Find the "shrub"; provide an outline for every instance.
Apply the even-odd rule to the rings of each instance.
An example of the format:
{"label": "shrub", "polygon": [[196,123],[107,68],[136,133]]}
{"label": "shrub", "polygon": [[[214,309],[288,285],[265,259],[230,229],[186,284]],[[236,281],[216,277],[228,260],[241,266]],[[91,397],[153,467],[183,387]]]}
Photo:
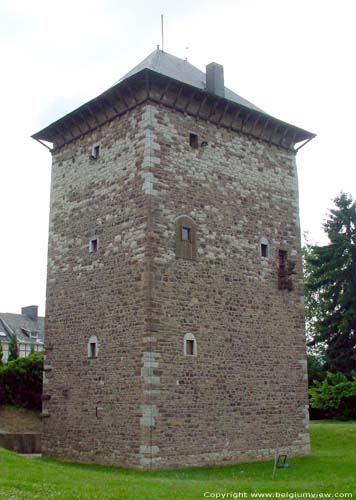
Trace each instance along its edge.
{"label": "shrub", "polygon": [[352,372],[350,380],[341,372],[333,373],[329,372],[323,382],[315,381],[309,392],[310,394],[311,417],[314,418],[323,416],[327,418],[333,417],[340,418],[353,418],[356,414],[356,372]]}
{"label": "shrub", "polygon": [[4,403],[17,405],[36,410],[41,409],[42,380],[43,366],[43,353],[35,353],[28,356],[11,361],[0,369],[0,394],[3,394]]}

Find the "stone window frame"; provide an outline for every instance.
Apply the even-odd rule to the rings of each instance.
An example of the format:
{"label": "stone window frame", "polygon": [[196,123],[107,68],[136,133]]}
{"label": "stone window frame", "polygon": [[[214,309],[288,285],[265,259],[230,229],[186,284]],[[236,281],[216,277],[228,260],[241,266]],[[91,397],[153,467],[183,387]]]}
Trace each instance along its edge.
{"label": "stone window frame", "polygon": [[[99,344],[98,339],[96,335],[92,335],[89,339],[87,346],[87,354],[89,359],[94,359],[98,357],[99,349]],[[93,355],[92,351],[92,347],[93,343],[95,346],[94,351],[95,349],[95,355]]]}
{"label": "stone window frame", "polygon": [[[197,355],[197,341],[195,337],[191,332],[187,332],[184,336],[183,343],[183,350],[184,356],[189,357],[196,357]],[[193,354],[189,354],[188,351],[187,347],[188,341],[193,341]]]}
{"label": "stone window frame", "polygon": [[[270,257],[270,245],[268,239],[264,237],[262,237],[259,242],[259,256],[263,259],[269,259]],[[262,249],[263,245],[266,249],[266,255],[263,255],[263,251]]]}
{"label": "stone window frame", "polygon": [[[180,215],[176,220],[176,229],[175,243],[176,257],[191,260],[195,260],[197,256],[197,227],[195,222],[190,216],[184,215]],[[183,240],[183,229],[189,229],[189,239]]]}

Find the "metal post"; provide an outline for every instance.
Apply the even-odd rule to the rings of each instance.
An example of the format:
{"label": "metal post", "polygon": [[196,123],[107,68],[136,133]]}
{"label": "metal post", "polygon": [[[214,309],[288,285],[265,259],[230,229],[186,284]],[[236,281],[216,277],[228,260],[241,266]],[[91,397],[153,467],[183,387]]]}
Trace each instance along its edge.
{"label": "metal post", "polygon": [[164,50],[164,38],[163,23],[163,14],[161,14],[161,31],[162,45],[161,43],[162,49],[162,53]]}
{"label": "metal post", "polygon": [[273,481],[275,478],[275,476],[277,465],[279,454],[279,448],[278,445],[275,451],[275,454],[274,465],[272,477]]}

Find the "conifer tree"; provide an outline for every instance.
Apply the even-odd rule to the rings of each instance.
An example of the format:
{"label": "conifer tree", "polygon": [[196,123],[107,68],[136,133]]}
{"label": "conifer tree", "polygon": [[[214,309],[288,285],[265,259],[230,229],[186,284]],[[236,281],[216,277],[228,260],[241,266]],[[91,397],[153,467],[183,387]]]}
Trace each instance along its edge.
{"label": "conifer tree", "polygon": [[10,339],[9,348],[9,352],[8,361],[16,360],[18,357],[18,350],[16,333],[14,332],[13,332]]}
{"label": "conifer tree", "polygon": [[330,211],[327,219],[323,226],[329,238],[329,243],[323,246],[309,245],[305,252],[305,286],[306,316],[309,323],[312,340],[308,344],[322,347],[325,361],[325,369],[334,372],[339,371],[349,375],[356,367],[356,203],[349,194],[342,193],[334,200],[335,208]]}

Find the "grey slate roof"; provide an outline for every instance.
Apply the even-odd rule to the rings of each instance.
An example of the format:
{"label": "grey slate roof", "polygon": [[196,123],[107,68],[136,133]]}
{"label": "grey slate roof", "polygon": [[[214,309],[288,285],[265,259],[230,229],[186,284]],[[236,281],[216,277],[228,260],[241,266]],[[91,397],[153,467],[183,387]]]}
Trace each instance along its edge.
{"label": "grey slate roof", "polygon": [[[136,66],[116,83],[115,85],[124,81],[143,70],[148,69],[173,79],[179,82],[182,82],[202,90],[206,90],[206,74],[188,62],[170,54],[157,49]],[[244,106],[250,109],[266,114],[264,111],[242,97],[225,87],[225,98],[231,101]]]}
{"label": "grey slate roof", "polygon": [[[9,341],[12,333],[15,329],[18,342],[33,343],[37,343],[37,339],[43,343],[44,341],[44,317],[38,317],[37,321],[32,320],[27,315],[8,313],[0,313],[0,332],[4,332],[6,334],[6,338],[1,335],[0,340]],[[37,338],[30,338],[30,332],[37,332]]]}
{"label": "grey slate roof", "polygon": [[[125,86],[129,91],[129,102],[132,97],[130,87],[135,81],[143,83],[145,79],[149,80],[153,76],[157,75],[160,79],[167,79],[197,89],[197,92],[212,94],[206,90],[206,74],[188,62],[157,49],[108,89],[104,92],[31,136],[35,139],[40,141],[57,142],[56,147],[66,144],[95,128],[107,120],[119,115],[132,107],[132,102],[128,104],[119,94],[120,102],[118,111],[114,106],[109,108],[118,96],[121,85],[125,95]],[[213,93],[213,95],[235,106],[247,111],[248,115],[256,115],[262,118],[260,125],[266,132],[268,141],[272,142],[275,127],[290,133],[288,137],[290,142],[288,147],[299,142],[313,138],[315,134],[280,120],[265,112],[253,104],[229,89],[225,87],[225,97]],[[91,123],[93,114],[96,114],[96,119]],[[257,138],[262,138],[260,129]],[[244,125],[244,120],[241,126],[240,131]],[[80,129],[82,124],[84,132]],[[233,128],[231,123],[228,128]],[[277,146],[281,144],[277,140]]]}

